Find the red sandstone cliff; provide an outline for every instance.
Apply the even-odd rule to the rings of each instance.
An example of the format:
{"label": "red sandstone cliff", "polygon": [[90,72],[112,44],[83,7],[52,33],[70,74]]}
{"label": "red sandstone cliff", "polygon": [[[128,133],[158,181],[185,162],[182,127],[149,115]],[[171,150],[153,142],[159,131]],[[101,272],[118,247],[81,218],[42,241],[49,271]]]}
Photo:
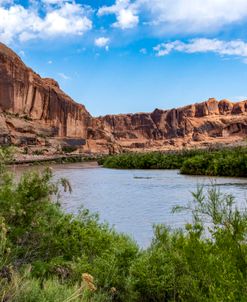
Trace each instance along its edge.
{"label": "red sandstone cliff", "polygon": [[101,153],[128,151],[161,150],[188,147],[206,146],[217,143],[234,143],[244,141],[247,136],[247,101],[235,103],[225,100],[219,102],[214,99],[176,109],[166,110],[157,109],[150,113],[123,114],[117,115],[107,115],[103,117],[93,118],[87,111],[84,106],[76,103],[60,89],[58,83],[51,79],[42,78],[24,64],[20,58],[9,48],[0,43],[0,144],[32,145],[47,144],[51,146],[58,144],[84,145],[84,151],[89,151]]}
{"label": "red sandstone cliff", "polygon": [[32,70],[25,65],[22,61],[11,49],[0,43],[0,94],[1,130],[0,134],[2,139],[9,140],[15,143],[20,143],[25,140],[30,141],[35,140],[35,135],[54,137],[65,137],[86,139],[87,133],[87,128],[91,118],[90,114],[86,110],[84,106],[76,103],[60,89],[58,83],[52,79],[42,78]]}
{"label": "red sandstone cliff", "polygon": [[109,115],[93,119],[93,126],[88,131],[88,135],[89,143],[92,139],[92,144],[99,142],[98,148],[101,149],[107,144],[112,147],[112,151],[125,150],[163,150],[177,148],[203,146],[218,143],[233,143],[241,141],[247,137],[247,101],[243,101],[238,103],[232,103],[227,100],[218,101],[212,98],[205,102],[182,107],[177,109],[163,110],[156,109],[151,113],[144,113],[113,115]]}

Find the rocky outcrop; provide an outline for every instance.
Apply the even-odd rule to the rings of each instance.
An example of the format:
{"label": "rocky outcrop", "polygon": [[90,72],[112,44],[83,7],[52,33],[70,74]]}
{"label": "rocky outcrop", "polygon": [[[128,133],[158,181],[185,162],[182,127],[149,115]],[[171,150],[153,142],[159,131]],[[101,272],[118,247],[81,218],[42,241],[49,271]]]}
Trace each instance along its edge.
{"label": "rocky outcrop", "polygon": [[227,100],[218,101],[212,98],[207,101],[175,109],[167,110],[156,109],[151,113],[145,113],[110,115],[94,118],[88,113],[84,106],[75,102],[60,89],[59,85],[55,80],[41,77],[25,65],[22,61],[11,49],[0,43],[0,144],[12,144],[24,146],[29,145],[42,145],[53,146],[57,144],[81,146],[84,151],[102,153],[130,151],[163,150],[188,147],[206,146],[217,143],[232,143],[244,141],[247,136],[247,101],[232,103]]}
{"label": "rocky outcrop", "polygon": [[49,137],[76,137],[86,139],[88,126],[92,118],[83,105],[78,104],[74,101],[60,89],[58,83],[52,79],[42,78],[32,70],[26,66],[18,56],[10,49],[3,44],[0,44],[0,110],[2,114],[2,124],[5,131],[1,131],[3,137],[9,134],[9,139],[14,142],[20,141],[17,136],[28,137],[24,133],[41,135],[45,135]]}
{"label": "rocky outcrop", "polygon": [[243,101],[238,103],[232,103],[227,100],[218,101],[211,97],[208,101],[187,106],[176,109],[166,110],[155,109],[152,113],[146,113],[110,115],[93,119],[93,127],[88,129],[88,139],[94,141],[100,141],[100,147],[105,144],[116,146],[118,150],[131,150],[136,151],[141,150],[158,150],[208,145],[216,143],[230,143],[243,140],[247,137],[247,101]]}

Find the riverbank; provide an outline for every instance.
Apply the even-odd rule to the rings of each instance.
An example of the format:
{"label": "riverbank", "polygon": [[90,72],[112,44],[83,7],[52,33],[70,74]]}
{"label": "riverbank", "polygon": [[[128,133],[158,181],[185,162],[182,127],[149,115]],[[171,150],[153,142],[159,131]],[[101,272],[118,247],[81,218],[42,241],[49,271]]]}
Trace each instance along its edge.
{"label": "riverbank", "polygon": [[[234,199],[228,195],[222,195],[214,188],[210,188],[207,193],[200,189],[194,193],[193,208],[187,207],[192,216],[192,223],[182,230],[172,230],[161,224],[155,227],[152,243],[144,250],[139,248],[136,243],[126,235],[117,232],[106,223],[100,223],[97,215],[92,214],[87,210],[82,210],[79,215],[66,214],[61,210],[58,200],[61,185],[66,191],[70,191],[70,186],[64,178],[55,180],[50,169],[41,173],[35,172],[27,172],[18,180],[4,171],[0,173],[0,289],[0,300],[8,302],[66,302],[70,301],[81,302],[125,302],[146,302],[155,301],[159,302],[202,301],[208,302],[227,301],[246,301],[246,267],[247,246],[246,241],[247,225],[246,221],[247,213],[243,207],[240,213],[235,206]],[[206,236],[209,232],[213,235],[209,238]],[[209,218],[213,225],[207,223]]]}
{"label": "riverbank", "polygon": [[76,163],[92,161],[97,161],[99,157],[99,156],[95,155],[85,154],[58,154],[54,155],[20,155],[14,155],[12,159],[11,160],[7,162],[7,164],[12,165],[36,165],[45,163],[48,164],[57,164],[72,163]]}
{"label": "riverbank", "polygon": [[193,175],[226,176],[247,177],[247,147],[238,147],[236,148],[225,148],[212,150],[208,149],[196,150],[187,150],[164,153],[159,152],[143,153],[129,153],[110,156],[100,159],[100,164],[107,168],[124,169],[179,169],[182,174]]}
{"label": "riverbank", "polygon": [[132,153],[124,153],[112,155],[88,154],[76,153],[48,154],[26,154],[14,153],[10,160],[6,162],[10,165],[27,165],[50,164],[78,163],[81,162],[96,161],[105,168],[124,169],[179,169],[181,174],[192,175],[218,176],[247,177],[247,146],[240,146],[238,147],[228,147],[217,149],[194,149],[174,151],[160,152]]}

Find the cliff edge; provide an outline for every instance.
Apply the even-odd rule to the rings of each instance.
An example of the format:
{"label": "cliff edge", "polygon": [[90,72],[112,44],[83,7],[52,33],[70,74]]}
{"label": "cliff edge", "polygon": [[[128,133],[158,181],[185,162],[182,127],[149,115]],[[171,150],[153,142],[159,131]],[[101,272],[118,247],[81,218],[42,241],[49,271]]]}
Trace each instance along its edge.
{"label": "cliff edge", "polygon": [[87,130],[91,117],[84,106],[75,102],[61,90],[58,84],[55,80],[41,77],[23,63],[19,56],[6,46],[0,42],[0,114],[1,124],[0,139],[1,143],[10,142],[14,144],[35,143],[39,141],[39,138],[45,137],[70,138],[86,140],[87,134]]}

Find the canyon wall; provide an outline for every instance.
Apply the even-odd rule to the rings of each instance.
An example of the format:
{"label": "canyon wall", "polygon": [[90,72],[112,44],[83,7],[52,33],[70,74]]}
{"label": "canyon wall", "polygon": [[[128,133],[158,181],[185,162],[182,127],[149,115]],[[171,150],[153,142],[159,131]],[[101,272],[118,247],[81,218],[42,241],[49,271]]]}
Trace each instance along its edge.
{"label": "canyon wall", "polygon": [[30,134],[41,136],[56,137],[62,138],[66,137],[86,139],[87,135],[87,130],[91,117],[83,105],[78,104],[74,101],[60,89],[58,84],[54,79],[42,78],[32,70],[26,66],[18,56],[10,49],[3,44],[0,44],[0,105],[2,134],[2,138],[8,136],[8,139],[16,143],[26,139],[31,142]]}
{"label": "canyon wall", "polygon": [[177,148],[204,146],[208,146],[218,143],[234,143],[244,141],[247,136],[247,101],[232,103],[227,100],[216,101],[213,97],[207,101],[183,107],[177,109],[165,110],[156,109],[151,113],[145,113],[110,115],[93,119],[93,126],[88,131],[88,139],[99,143],[98,149],[103,149],[104,145],[112,146],[112,152],[117,151],[160,150],[165,150]]}
{"label": "canyon wall", "polygon": [[232,103],[227,100],[218,101],[212,98],[207,101],[175,109],[167,110],[156,109],[151,113],[145,113],[110,115],[95,118],[90,115],[84,106],[75,102],[59,88],[58,84],[55,80],[41,77],[23,63],[19,56],[6,46],[0,43],[0,144],[14,144],[20,146],[45,144],[52,146],[62,144],[80,146],[84,152],[106,153],[129,151],[167,150],[172,149],[209,146],[217,143],[230,144],[245,142],[247,135],[247,101]]}

